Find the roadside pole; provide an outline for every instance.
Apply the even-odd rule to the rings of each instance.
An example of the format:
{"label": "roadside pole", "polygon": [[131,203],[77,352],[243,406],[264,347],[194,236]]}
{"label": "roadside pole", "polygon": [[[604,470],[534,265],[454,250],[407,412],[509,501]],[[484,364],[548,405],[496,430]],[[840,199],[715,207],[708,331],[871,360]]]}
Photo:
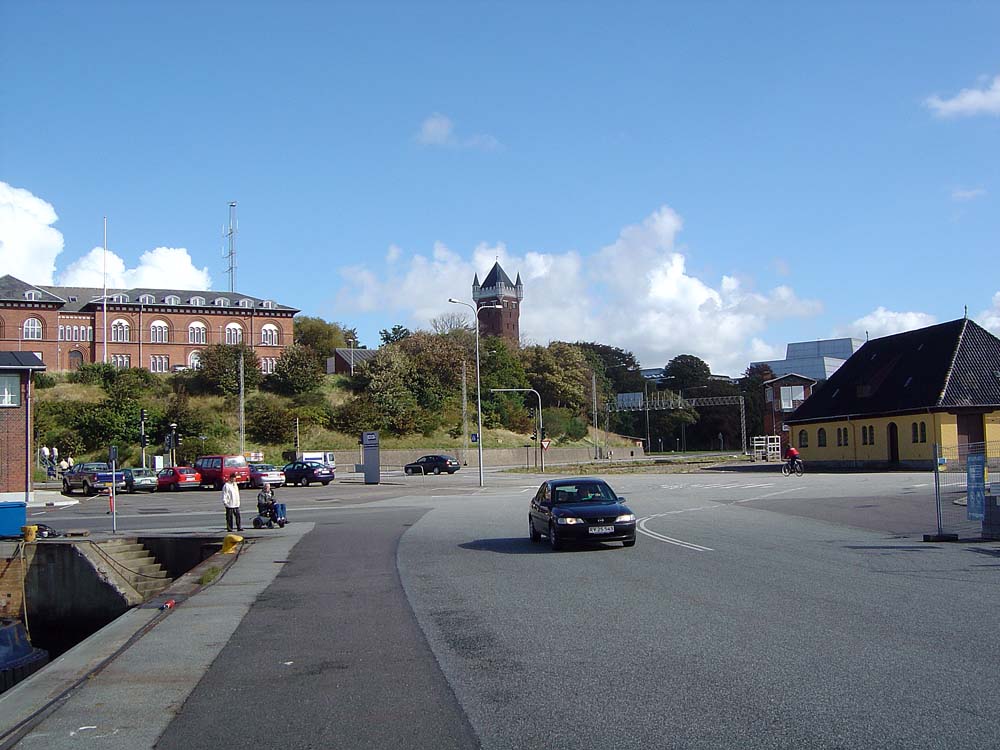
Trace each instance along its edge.
{"label": "roadside pole", "polygon": [[117,533],[116,496],[116,468],[118,455],[117,446],[110,446],[109,451],[109,455],[111,471],[111,478],[109,499],[110,501],[110,509],[112,517],[112,529],[113,533]]}

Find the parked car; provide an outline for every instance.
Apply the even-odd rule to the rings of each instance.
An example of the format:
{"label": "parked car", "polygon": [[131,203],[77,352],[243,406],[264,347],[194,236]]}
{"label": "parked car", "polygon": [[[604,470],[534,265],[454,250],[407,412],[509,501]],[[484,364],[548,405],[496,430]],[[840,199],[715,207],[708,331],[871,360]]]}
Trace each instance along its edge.
{"label": "parked car", "polygon": [[335,477],[335,471],[325,464],[315,461],[296,461],[288,464],[283,467],[286,483],[290,485],[300,484],[302,486],[307,486],[311,483],[320,483],[327,486]]}
{"label": "parked car", "polygon": [[404,472],[407,474],[438,474],[445,472],[452,474],[460,469],[460,463],[453,457],[446,455],[425,455],[415,461],[404,466]]}
{"label": "parked car", "polygon": [[155,492],[158,485],[157,473],[151,469],[145,468],[132,468],[128,467],[123,470],[125,485],[125,490],[129,493],[134,493],[138,491],[144,491]]}
{"label": "parked car", "polygon": [[102,490],[110,488],[113,483],[117,491],[125,490],[125,479],[123,471],[115,471],[113,477],[109,464],[105,462],[86,462],[76,464],[62,473],[62,491],[66,494],[70,494],[77,489],[81,489],[88,496],[93,495]]}
{"label": "parked car", "polygon": [[617,496],[607,483],[598,479],[586,477],[548,480],[542,484],[531,501],[528,519],[530,541],[537,542],[546,535],[553,550],[560,550],[568,543],[586,543],[620,541],[628,548],[636,544],[636,516],[624,502],[624,498]]}
{"label": "parked car", "polygon": [[198,457],[193,466],[201,476],[201,483],[213,487],[218,490],[229,480],[230,475],[235,474],[237,478],[237,484],[242,487],[249,485],[250,481],[250,471],[245,457],[241,455],[211,455]]}
{"label": "parked car", "polygon": [[194,469],[190,467],[171,467],[161,470],[157,475],[157,490],[162,491],[166,490],[173,491],[178,491],[188,489],[196,489],[200,487],[202,479],[200,474]]}
{"label": "parked car", "polygon": [[272,488],[280,487],[285,483],[286,479],[284,472],[272,465],[263,463],[249,463],[250,475],[250,487],[261,488],[265,482],[270,484]]}

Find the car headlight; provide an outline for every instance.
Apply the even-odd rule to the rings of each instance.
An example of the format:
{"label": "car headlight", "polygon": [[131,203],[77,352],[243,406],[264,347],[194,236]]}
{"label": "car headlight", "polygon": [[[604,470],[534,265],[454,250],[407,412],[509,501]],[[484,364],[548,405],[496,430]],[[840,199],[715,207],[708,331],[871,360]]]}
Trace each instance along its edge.
{"label": "car headlight", "polygon": [[631,513],[623,514],[618,516],[615,520],[616,523],[620,523],[635,522],[637,517]]}
{"label": "car headlight", "polygon": [[566,525],[580,524],[584,523],[583,519],[578,518],[574,517],[560,517],[556,520],[557,524]]}

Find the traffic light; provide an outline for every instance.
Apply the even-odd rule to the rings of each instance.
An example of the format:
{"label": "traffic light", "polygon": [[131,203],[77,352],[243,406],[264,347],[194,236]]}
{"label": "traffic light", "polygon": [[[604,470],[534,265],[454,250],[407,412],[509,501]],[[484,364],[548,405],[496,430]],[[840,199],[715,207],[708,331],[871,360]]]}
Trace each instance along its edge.
{"label": "traffic light", "polygon": [[536,412],[534,407],[529,407],[528,410],[529,417],[533,420],[535,417]]}
{"label": "traffic light", "polygon": [[535,429],[532,434],[531,436],[531,440],[537,440],[537,434],[538,436],[537,429]]}
{"label": "traffic light", "polygon": [[140,422],[142,422],[143,423],[147,421],[147,411],[145,408],[141,408],[140,411]]}
{"label": "traffic light", "polygon": [[179,434],[175,434],[174,437],[174,447],[178,447],[182,444],[183,440],[183,436]]}
{"label": "traffic light", "polygon": [[543,426],[541,429],[541,439],[544,440],[546,439],[546,430]]}
{"label": "traffic light", "polygon": [[149,436],[144,433],[140,435],[140,446],[144,448],[149,445]]}
{"label": "traffic light", "polygon": [[173,439],[173,434],[167,433],[164,439],[164,446],[167,450],[174,448]]}

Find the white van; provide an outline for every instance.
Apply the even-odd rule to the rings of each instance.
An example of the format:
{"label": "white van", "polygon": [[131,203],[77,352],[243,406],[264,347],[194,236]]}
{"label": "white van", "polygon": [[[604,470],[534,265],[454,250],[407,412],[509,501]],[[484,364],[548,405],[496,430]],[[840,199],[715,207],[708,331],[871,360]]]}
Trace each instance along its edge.
{"label": "white van", "polygon": [[326,464],[332,468],[336,468],[336,462],[334,452],[330,451],[300,451],[298,455],[298,460],[305,461],[317,461]]}

